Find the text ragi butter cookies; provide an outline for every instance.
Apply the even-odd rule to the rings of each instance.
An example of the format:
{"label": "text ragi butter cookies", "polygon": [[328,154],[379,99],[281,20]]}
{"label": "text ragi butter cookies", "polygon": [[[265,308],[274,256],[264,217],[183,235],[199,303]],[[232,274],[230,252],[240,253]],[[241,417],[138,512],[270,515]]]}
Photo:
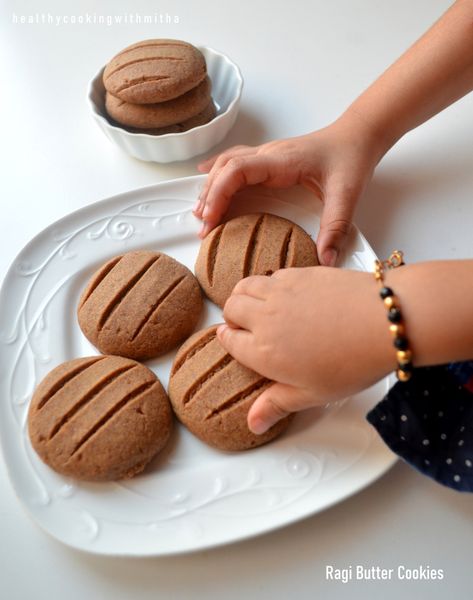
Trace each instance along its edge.
{"label": "text ragi butter cookies", "polygon": [[291,267],[305,267],[318,265],[316,245],[309,235],[300,227],[287,219],[271,214],[256,213],[237,217],[221,224],[206,236],[201,245],[195,266],[195,274],[206,295],[222,308],[237,282],[250,275],[270,275],[279,269]]}
{"label": "text ragi butter cookies", "polygon": [[217,325],[196,333],[188,339],[178,351],[171,370],[168,393],[175,413],[181,422],[195,435],[207,444],[222,450],[234,451],[250,449],[269,442],[285,430],[291,421],[292,415],[281,420],[262,435],[253,434],[249,429],[247,423],[248,411],[255,400],[272,382],[240,364],[227,353],[220,344],[216,336]]}
{"label": "text ragi butter cookies", "polygon": [[63,475],[91,481],[105,481],[131,477],[143,470],[146,465],[166,444],[171,434],[173,417],[168,398],[159,380],[147,367],[132,360],[115,356],[94,356],[69,361],[56,367],[41,381],[32,398],[28,416],[28,426],[31,443],[36,452],[47,465]]}
{"label": "text ragi butter cookies", "polygon": [[[134,44],[120,52],[109,62],[104,71],[103,81],[106,92],[105,97],[105,108],[110,117],[120,125],[155,135],[166,133],[178,133],[206,123],[214,118],[216,111],[211,96],[211,82],[207,75],[206,61],[201,51],[192,45],[181,40],[163,39],[151,39]],[[177,126],[177,131],[166,130]]]}
{"label": "text ragi butter cookies", "polygon": [[94,274],[80,298],[78,309],[78,319],[81,330],[93,345],[105,354],[114,354],[136,359],[146,359],[162,355],[177,346],[193,331],[201,314],[202,296],[198,283],[188,268],[166,254],[148,251],[134,251],[112,258]]}

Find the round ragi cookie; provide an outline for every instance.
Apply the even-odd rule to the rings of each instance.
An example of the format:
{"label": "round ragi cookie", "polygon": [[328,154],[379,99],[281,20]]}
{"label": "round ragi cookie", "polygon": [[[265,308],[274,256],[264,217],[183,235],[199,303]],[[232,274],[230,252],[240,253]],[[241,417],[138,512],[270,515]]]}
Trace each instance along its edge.
{"label": "round ragi cookie", "polygon": [[171,39],[151,39],[139,42],[127,47],[110,60],[104,71],[103,80],[106,90],[123,101],[136,104],[149,104],[167,101],[179,97],[198,85],[205,77],[207,72],[205,59],[202,53],[194,46],[184,41]]}
{"label": "round ragi cookie", "polygon": [[218,449],[229,451],[238,451],[253,448],[269,442],[285,430],[291,421],[292,415],[281,420],[262,435],[257,435],[248,430],[247,417],[250,407],[259,395],[273,383],[240,364],[225,351],[216,337],[217,325],[207,329],[199,331],[190,337],[179,350],[174,361],[170,376],[168,393],[175,413],[180,421],[195,435],[204,442]]}
{"label": "round ragi cookie", "polygon": [[165,127],[186,121],[204,110],[211,101],[211,80],[207,77],[196,87],[175,99],[159,103],[151,104],[135,104],[126,102],[107,92],[105,99],[105,107],[109,116],[122,125],[145,129]]}
{"label": "round ragi cookie", "polygon": [[256,213],[239,216],[219,225],[206,236],[201,245],[195,266],[195,274],[206,295],[222,308],[237,282],[250,275],[270,275],[277,270],[290,267],[305,267],[318,265],[316,245],[310,236],[300,227],[287,219],[271,214]]}
{"label": "round ragi cookie", "polygon": [[91,481],[105,481],[131,477],[143,470],[146,465],[166,444],[172,431],[173,417],[168,398],[161,384],[153,372],[143,365],[132,360],[115,356],[96,356],[71,360],[56,367],[41,381],[33,395],[28,414],[28,429],[32,446],[43,461],[54,470],[64,475]]}
{"label": "round ragi cookie", "polygon": [[130,127],[126,127],[127,131],[134,133],[142,133],[152,135],[160,135],[182,133],[199,126],[209,123],[216,115],[216,109],[213,101],[210,101],[206,108],[195,116],[174,125],[170,125],[166,127],[143,129]]}
{"label": "round ragi cookie", "polygon": [[196,279],[188,268],[166,254],[148,251],[134,251],[112,258],[92,276],[80,299],[77,312],[80,328],[92,344],[102,352],[137,359],[147,359],[162,355],[177,346],[193,331],[199,319],[203,304],[201,291]]}

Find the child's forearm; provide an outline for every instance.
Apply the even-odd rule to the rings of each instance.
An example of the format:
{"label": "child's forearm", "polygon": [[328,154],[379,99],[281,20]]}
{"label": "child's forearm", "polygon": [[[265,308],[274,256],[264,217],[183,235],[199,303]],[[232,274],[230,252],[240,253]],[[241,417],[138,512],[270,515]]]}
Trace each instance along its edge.
{"label": "child's forearm", "polygon": [[466,94],[473,89],[473,0],[457,0],[453,6],[408,50],[390,67],[349,107],[342,118],[349,120],[359,120],[365,124],[378,141],[375,151],[378,155],[378,160],[407,132],[421,124]]}
{"label": "child's forearm", "polygon": [[454,361],[473,360],[473,260],[427,262],[406,266],[389,272],[386,278],[386,282],[399,298],[406,325],[406,331],[413,353],[415,366],[433,365]]}

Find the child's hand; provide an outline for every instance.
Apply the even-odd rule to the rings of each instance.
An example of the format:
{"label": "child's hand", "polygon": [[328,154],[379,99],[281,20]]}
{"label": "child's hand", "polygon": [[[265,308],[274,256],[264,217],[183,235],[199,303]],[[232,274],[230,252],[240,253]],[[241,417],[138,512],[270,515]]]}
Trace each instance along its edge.
{"label": "child's hand", "polygon": [[396,364],[391,337],[386,324],[385,308],[379,298],[377,286],[372,274],[321,267],[299,269],[295,268],[277,271],[272,277],[252,276],[239,282],[224,307],[224,317],[227,323],[218,329],[219,340],[228,352],[244,365],[277,382],[260,395],[252,407],[248,417],[249,428],[256,433],[262,433],[280,419],[289,413],[344,398],[369,386],[394,369]]}
{"label": "child's hand", "polygon": [[320,231],[317,239],[319,254],[322,264],[333,266],[348,234],[357,201],[370,178],[380,156],[377,137],[356,114],[345,113],[338,121],[326,128],[304,136],[271,142],[257,147],[240,146],[232,148],[202,163],[198,169],[210,174],[193,213],[204,221],[200,234],[202,238],[218,224],[226,211],[235,192],[248,185],[261,184],[276,188],[286,188],[300,183],[312,190],[324,203]]}

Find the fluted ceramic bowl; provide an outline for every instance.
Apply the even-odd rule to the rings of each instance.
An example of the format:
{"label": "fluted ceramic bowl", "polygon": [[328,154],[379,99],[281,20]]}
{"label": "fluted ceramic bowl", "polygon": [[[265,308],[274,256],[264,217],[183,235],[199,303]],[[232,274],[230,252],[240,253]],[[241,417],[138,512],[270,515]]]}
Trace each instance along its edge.
{"label": "fluted ceramic bowl", "polygon": [[89,84],[87,99],[94,119],[109,139],[126,153],[141,160],[163,163],[186,160],[204,153],[223,140],[232,127],[237,117],[243,85],[243,79],[238,66],[225,55],[211,48],[201,47],[200,49],[206,60],[208,74],[212,83],[212,97],[217,109],[217,115],[212,121],[184,132],[161,135],[153,135],[142,133],[132,133],[114,123],[105,111],[105,90],[102,77],[105,66],[96,75]]}

